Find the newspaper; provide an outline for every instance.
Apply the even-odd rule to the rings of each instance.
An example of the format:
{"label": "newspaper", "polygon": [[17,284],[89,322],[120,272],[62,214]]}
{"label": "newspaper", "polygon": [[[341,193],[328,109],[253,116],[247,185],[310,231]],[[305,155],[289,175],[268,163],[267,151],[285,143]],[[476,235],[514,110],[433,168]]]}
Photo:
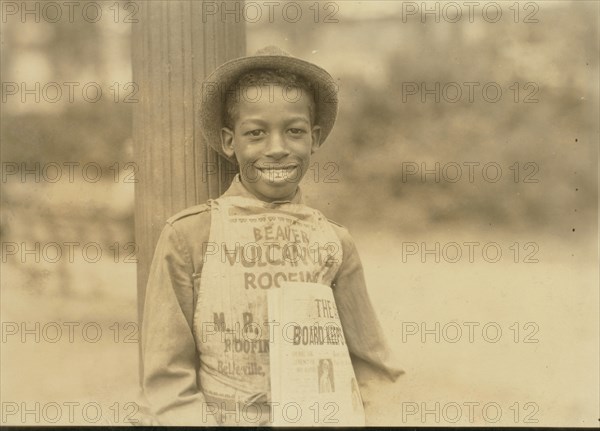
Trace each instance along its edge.
{"label": "newspaper", "polygon": [[362,399],[340,322],[331,287],[316,283],[287,282],[279,289],[273,289],[268,292],[269,321],[273,326],[270,350],[271,394],[273,425],[278,426],[365,426],[365,420]]}

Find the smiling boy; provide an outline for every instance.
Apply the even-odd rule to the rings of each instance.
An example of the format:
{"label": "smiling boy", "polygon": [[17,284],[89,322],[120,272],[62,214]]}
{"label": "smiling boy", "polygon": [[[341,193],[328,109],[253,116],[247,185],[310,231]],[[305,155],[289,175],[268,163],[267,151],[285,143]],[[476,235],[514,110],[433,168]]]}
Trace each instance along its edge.
{"label": "smiling boy", "polygon": [[[270,417],[269,332],[262,327],[268,320],[266,291],[280,287],[284,281],[320,283],[331,287],[348,349],[352,357],[364,360],[393,380],[402,372],[390,363],[386,343],[366,290],[362,266],[352,238],[345,228],[328,220],[318,211],[303,204],[299,183],[308,168],[311,156],[325,140],[333,126],[337,112],[337,98],[334,81],[328,73],[314,64],[292,57],[275,47],[268,47],[254,55],[230,61],[217,69],[205,82],[201,111],[201,122],[207,143],[224,157],[237,163],[239,172],[229,189],[219,198],[183,211],[168,220],[157,245],[148,281],[142,331],[143,393],[158,423],[166,425],[267,425]],[[251,406],[251,416],[241,414]]]}

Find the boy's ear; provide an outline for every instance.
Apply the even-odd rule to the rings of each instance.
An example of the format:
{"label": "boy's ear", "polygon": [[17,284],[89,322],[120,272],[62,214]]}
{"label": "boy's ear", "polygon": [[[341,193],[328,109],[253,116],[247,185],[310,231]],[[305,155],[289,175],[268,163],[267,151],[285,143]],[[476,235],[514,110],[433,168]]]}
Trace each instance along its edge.
{"label": "boy's ear", "polygon": [[314,126],[311,131],[312,142],[311,149],[311,154],[317,151],[317,150],[320,146],[321,142],[320,137],[321,139],[321,127],[319,126]]}
{"label": "boy's ear", "polygon": [[234,132],[230,129],[224,126],[221,130],[221,144],[224,154],[231,158],[234,156],[234,148],[233,144]]}

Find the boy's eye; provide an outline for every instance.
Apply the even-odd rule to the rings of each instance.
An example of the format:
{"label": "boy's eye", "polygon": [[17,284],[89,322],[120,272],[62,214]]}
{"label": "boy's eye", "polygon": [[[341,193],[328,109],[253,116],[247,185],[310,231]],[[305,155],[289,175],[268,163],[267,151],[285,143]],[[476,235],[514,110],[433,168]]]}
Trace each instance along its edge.
{"label": "boy's eye", "polygon": [[259,137],[264,133],[264,131],[260,129],[254,129],[256,130],[251,130],[247,132],[244,133],[244,136]]}
{"label": "boy's eye", "polygon": [[307,132],[306,131],[306,130],[299,128],[290,128],[289,131],[292,135],[301,135]]}

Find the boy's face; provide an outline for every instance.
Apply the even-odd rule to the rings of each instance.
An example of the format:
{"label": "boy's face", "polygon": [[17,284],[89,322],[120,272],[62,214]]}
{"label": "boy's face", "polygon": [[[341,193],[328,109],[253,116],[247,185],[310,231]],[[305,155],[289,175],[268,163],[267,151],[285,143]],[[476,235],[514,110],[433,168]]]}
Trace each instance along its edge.
{"label": "boy's face", "polygon": [[258,198],[264,201],[290,200],[295,194],[299,183],[308,168],[311,154],[318,148],[320,140],[320,127],[311,125],[309,96],[305,91],[292,89],[287,91],[279,85],[243,88],[238,104],[234,130],[223,128],[221,133],[223,150],[229,157],[235,156],[239,164],[242,183]]}

